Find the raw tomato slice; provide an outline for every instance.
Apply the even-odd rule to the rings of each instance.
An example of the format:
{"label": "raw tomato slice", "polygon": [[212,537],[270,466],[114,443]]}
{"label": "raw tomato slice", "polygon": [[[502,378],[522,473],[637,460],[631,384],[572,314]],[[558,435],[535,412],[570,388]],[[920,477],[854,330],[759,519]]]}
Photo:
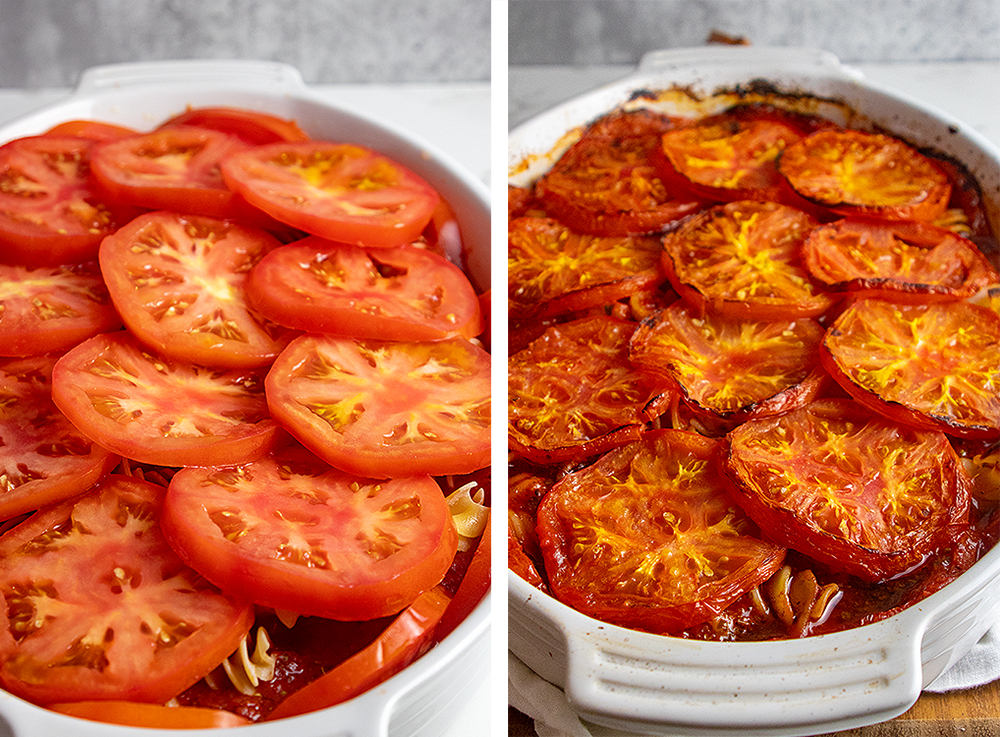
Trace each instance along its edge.
{"label": "raw tomato slice", "polygon": [[510,358],[508,372],[509,418],[509,444],[516,452],[537,463],[551,464],[569,460],[581,460],[636,439],[643,424],[656,414],[649,409],[664,388],[634,370],[628,358],[628,344],[637,325],[600,314],[554,326]]}
{"label": "raw tomato slice", "polygon": [[181,469],[170,482],[161,523],[168,540],[184,561],[223,590],[268,607],[337,620],[367,620],[396,614],[441,581],[456,555],[458,536],[441,489],[429,475],[377,481],[336,471],[299,446],[290,446],[267,458],[247,465]]}
{"label": "raw tomato slice", "polygon": [[523,217],[512,220],[508,227],[508,308],[511,316],[539,318],[602,306],[644,290],[651,291],[666,280],[660,262],[662,249],[659,238],[654,236],[626,236],[610,237],[579,234],[552,218]]}
{"label": "raw tomato slice", "polygon": [[90,338],[61,357],[53,369],[53,400],[76,427],[101,446],[132,460],[163,466],[214,465],[249,462],[265,456],[277,442],[279,427],[269,416],[263,390],[263,373],[252,370],[223,372],[172,361],[150,352],[129,334],[123,331]]}
{"label": "raw tomato slice", "polygon": [[963,302],[948,302],[926,305],[900,305],[877,299],[859,299],[848,307],[828,329],[820,356],[828,371],[851,395],[877,412],[888,414],[901,422],[954,435],[995,440],[1000,434],[1000,315],[990,309]]}
{"label": "raw tomato slice", "polygon": [[92,173],[105,190],[118,200],[140,207],[153,210],[166,210],[222,218],[232,218],[262,226],[273,225],[273,221],[251,207],[226,186],[219,169],[220,161],[228,155],[249,148],[249,144],[219,131],[191,126],[176,126],[101,144],[93,152]]}
{"label": "raw tomato slice", "polygon": [[75,119],[58,124],[49,129],[44,135],[53,136],[69,136],[87,139],[97,142],[116,140],[138,135],[138,131],[128,127],[95,120]]}
{"label": "raw tomato slice", "polygon": [[558,600],[596,619],[630,628],[665,634],[675,633],[708,620],[776,572],[784,560],[785,548],[758,539],[759,533],[727,491],[712,459],[717,442],[682,430],[664,430],[647,433],[640,440],[608,452],[593,465],[561,478],[543,499],[538,510],[539,535],[551,592]]}
{"label": "raw tomato slice", "polygon": [[43,135],[16,139],[0,147],[0,262],[33,266],[52,266],[95,259],[101,240],[134,214],[130,209],[110,206],[111,200],[96,188],[90,178],[92,152],[95,146],[94,141],[79,137]]}
{"label": "raw tomato slice", "polygon": [[376,640],[343,662],[282,701],[267,717],[268,721],[291,717],[336,705],[368,691],[397,673],[415,660],[430,643],[435,627],[445,612],[449,602],[448,596],[438,587],[421,595],[405,610],[396,617]]}
{"label": "raw tomato slice", "polygon": [[296,334],[270,321],[248,307],[244,287],[249,271],[268,253],[281,244],[265,231],[218,219],[164,212],[143,214],[102,242],[99,256],[102,271],[112,300],[125,324],[140,341],[163,356],[220,369],[268,366]]}
{"label": "raw tomato slice", "polygon": [[875,415],[850,399],[821,400],[778,417],[747,421],[725,438],[721,456],[734,493],[751,517],[774,540],[806,554],[836,570],[870,581],[882,581],[911,570],[943,546],[949,546],[956,530],[968,520],[968,480],[945,434],[915,430]]}
{"label": "raw tomato slice", "polygon": [[51,372],[56,359],[50,355],[22,359],[0,360],[0,519],[6,520],[81,493],[113,469],[120,459],[81,434],[55,406],[51,398]]}
{"label": "raw tomato slice", "polygon": [[279,324],[309,332],[389,340],[439,340],[458,334],[471,339],[483,330],[478,297],[465,274],[446,259],[415,245],[369,249],[315,237],[310,237],[271,252],[254,267],[247,280],[248,300],[260,313]]}
{"label": "raw tomato slice", "polygon": [[179,126],[192,126],[216,130],[235,137],[251,145],[261,145],[283,141],[296,141],[307,140],[308,136],[294,121],[257,111],[239,108],[219,107],[202,107],[189,109],[161,124],[160,128]]}
{"label": "raw tomato slice", "polygon": [[253,607],[226,597],[181,562],[164,539],[157,522],[165,488],[120,475],[111,475],[85,494],[57,505],[46,507],[0,538],[0,587],[6,607],[0,637],[0,680],[7,691],[36,703],[116,699],[163,704],[205,676],[238,647],[253,622]]}
{"label": "raw tomato slice", "polygon": [[370,149],[352,144],[315,141],[276,143],[233,154],[222,162],[222,173],[227,184],[251,203],[280,221],[309,233],[342,242],[373,247],[390,247],[408,244],[416,240],[430,220],[439,201],[438,193],[418,175],[397,162]]}
{"label": "raw tomato slice", "polygon": [[547,213],[579,231],[596,235],[618,236],[660,232],[683,217],[701,209],[701,201],[686,191],[670,190],[659,176],[652,154],[658,148],[661,134],[672,127],[670,119],[650,111],[635,111],[606,116],[593,123],[535,184],[535,194]]}
{"label": "raw tomato slice", "polygon": [[51,704],[46,705],[50,710],[82,719],[112,724],[154,729],[205,729],[226,728],[249,725],[251,721],[236,714],[219,709],[187,706],[171,706],[119,700],[96,700]]}
{"label": "raw tomato slice", "polygon": [[422,474],[443,475],[469,473],[490,464],[490,355],[474,344],[461,338],[432,342],[392,342],[308,335],[296,339],[276,360],[266,378],[267,401],[273,416],[301,443],[335,467],[359,475],[382,478]]}
{"label": "raw tomato slice", "polygon": [[898,139],[888,135],[852,130],[839,129],[818,131],[787,147],[779,159],[779,169],[795,191],[805,198],[845,215],[870,215],[884,218],[932,221],[941,215],[948,206],[951,188],[947,174],[932,160]]}
{"label": "raw tomato slice", "polygon": [[806,318],[788,321],[758,322],[727,320],[714,315],[700,315],[682,301],[678,301],[653,318],[641,323],[630,341],[629,358],[639,370],[670,378],[676,383],[686,401],[697,409],[717,417],[737,421],[750,417],[782,412],[811,400],[821,387],[818,349],[824,335],[824,328],[816,321]]}
{"label": "raw tomato slice", "polygon": [[946,229],[914,221],[883,221],[848,219],[821,226],[811,232],[804,245],[804,259],[809,272],[830,291],[849,291],[856,296],[885,296],[893,301],[924,302],[970,298],[988,285],[1000,282],[1000,276],[972,241]]}
{"label": "raw tomato slice", "polygon": [[818,222],[800,210],[770,202],[739,201],[714,207],[693,217],[664,237],[663,265],[672,284],[679,294],[696,309],[716,312],[727,317],[746,320],[781,320],[819,316],[833,304],[833,299],[813,284],[800,256],[802,244]]}
{"label": "raw tomato slice", "polygon": [[66,351],[86,339],[121,327],[121,321],[112,303],[97,263],[92,261],[76,264],[47,267],[32,267],[0,265],[0,355],[14,357]]}

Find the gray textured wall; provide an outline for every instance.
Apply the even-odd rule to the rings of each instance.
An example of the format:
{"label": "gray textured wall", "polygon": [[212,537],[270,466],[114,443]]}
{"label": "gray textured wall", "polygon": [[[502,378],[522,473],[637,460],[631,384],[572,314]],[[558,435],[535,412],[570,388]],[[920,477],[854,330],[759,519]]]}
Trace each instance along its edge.
{"label": "gray textured wall", "polygon": [[95,64],[177,58],[252,58],[287,62],[297,67],[309,83],[472,81],[488,81],[490,69],[490,4],[484,0],[0,0],[0,87],[56,87],[73,85],[82,70]]}
{"label": "gray textured wall", "polygon": [[600,64],[635,63],[646,50],[702,45],[712,30],[749,38],[755,45],[806,46],[827,49],[844,61],[1000,60],[1000,0],[509,0],[509,60],[511,64]]}

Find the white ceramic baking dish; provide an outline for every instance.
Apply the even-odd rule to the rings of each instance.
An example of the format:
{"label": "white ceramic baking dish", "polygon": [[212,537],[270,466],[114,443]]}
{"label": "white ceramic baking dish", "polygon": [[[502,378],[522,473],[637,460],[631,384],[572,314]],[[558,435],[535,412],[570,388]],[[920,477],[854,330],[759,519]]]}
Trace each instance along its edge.
{"label": "white ceramic baking dish", "polygon": [[[70,119],[96,119],[147,130],[190,106],[231,106],[254,109],[293,119],[312,137],[358,143],[376,148],[420,173],[446,198],[456,212],[467,251],[467,270],[479,289],[490,285],[490,200],[487,186],[445,154],[401,129],[331,103],[308,90],[296,68],[277,63],[246,61],[171,61],[102,66],[86,70],[70,96],[28,114],[0,128],[0,142],[40,132]],[[445,731],[457,709],[482,683],[488,674],[491,595],[486,598],[445,640],[401,673],[359,697],[335,707],[289,719],[238,728],[238,734],[255,737],[436,737]],[[177,735],[177,731],[119,727],[67,717],[35,706],[0,690],[0,735],[7,737],[43,737],[70,734],[81,737]],[[221,730],[189,730],[185,734],[222,734]]]}
{"label": "white ceramic baking dish", "polygon": [[[563,688],[572,707],[587,721],[614,728],[661,735],[756,735],[763,737],[814,735],[877,723],[901,714],[915,702],[923,688],[963,656],[1000,616],[1000,548],[994,549],[951,584],[911,608],[881,622],[847,631],[799,640],[759,643],[700,642],[652,635],[598,622],[554,600],[510,572],[508,579],[508,648],[544,679]],[[812,49],[735,47],[709,47],[652,53],[629,77],[570,101],[523,124],[508,135],[510,183],[524,184],[540,175],[576,137],[573,132],[601,114],[631,103],[633,92],[686,87],[700,96],[763,79],[784,90],[832,100],[817,110],[837,118],[846,109],[913,142],[953,156],[968,165],[991,202],[989,216],[995,233],[1000,233],[1000,151],[979,134],[943,113],[872,84],[829,54]],[[661,109],[684,114],[686,103],[676,102]],[[720,106],[733,100],[722,95]]]}

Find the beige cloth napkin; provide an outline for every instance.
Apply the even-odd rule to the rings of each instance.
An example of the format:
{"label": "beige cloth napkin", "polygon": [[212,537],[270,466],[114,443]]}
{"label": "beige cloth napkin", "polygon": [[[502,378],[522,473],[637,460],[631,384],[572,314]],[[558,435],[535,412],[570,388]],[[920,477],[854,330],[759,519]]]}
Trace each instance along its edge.
{"label": "beige cloth napkin", "polygon": [[[629,733],[584,723],[571,708],[562,690],[543,680],[514,655],[508,651],[508,704],[534,720],[535,729],[539,737],[627,737]],[[940,692],[967,689],[1000,679],[1000,623],[991,629],[962,659],[928,686],[925,691]]]}

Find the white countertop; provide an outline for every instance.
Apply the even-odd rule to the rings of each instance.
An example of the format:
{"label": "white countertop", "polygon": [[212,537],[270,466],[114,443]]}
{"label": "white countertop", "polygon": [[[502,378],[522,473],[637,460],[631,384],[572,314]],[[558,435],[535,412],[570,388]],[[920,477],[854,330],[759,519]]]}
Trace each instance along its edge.
{"label": "white countertop", "polygon": [[[436,148],[451,156],[483,181],[488,183],[490,168],[490,88],[489,84],[464,83],[460,84],[385,84],[312,86],[313,90],[335,101],[390,123],[404,127]],[[454,720],[440,737],[464,737],[486,735],[494,717],[490,710],[491,692],[489,679],[485,678],[472,697],[461,705],[452,716]],[[0,89],[0,125],[47,104],[60,101],[70,93],[69,89],[24,90],[16,89]],[[501,651],[502,662],[507,662]]]}

